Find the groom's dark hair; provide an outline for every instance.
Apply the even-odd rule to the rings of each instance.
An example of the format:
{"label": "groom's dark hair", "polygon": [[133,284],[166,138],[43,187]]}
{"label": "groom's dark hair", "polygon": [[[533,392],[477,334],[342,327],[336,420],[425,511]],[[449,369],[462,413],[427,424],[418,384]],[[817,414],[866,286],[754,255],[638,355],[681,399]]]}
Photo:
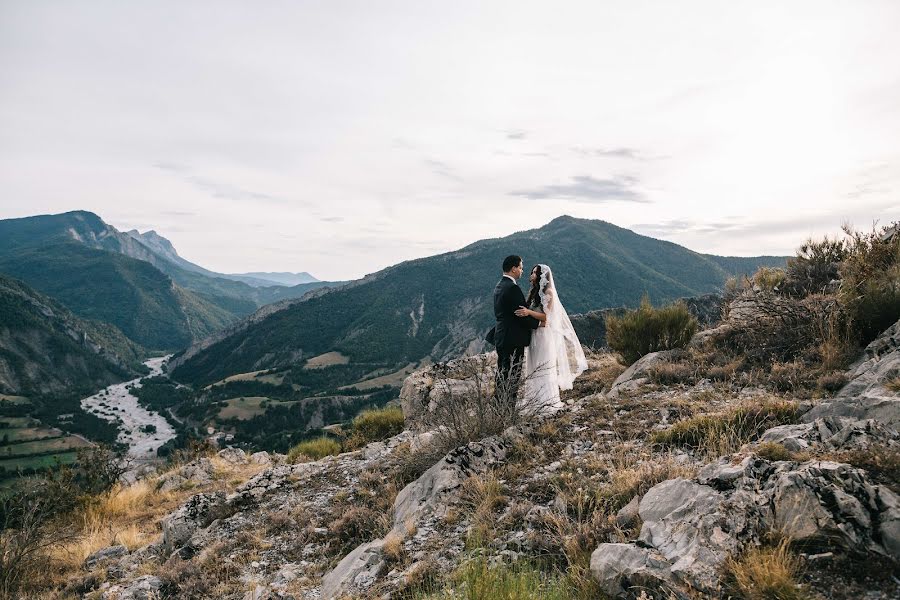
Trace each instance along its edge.
{"label": "groom's dark hair", "polygon": [[517,266],[522,263],[522,258],[517,255],[510,255],[504,259],[502,268],[504,273],[508,272],[513,268]]}

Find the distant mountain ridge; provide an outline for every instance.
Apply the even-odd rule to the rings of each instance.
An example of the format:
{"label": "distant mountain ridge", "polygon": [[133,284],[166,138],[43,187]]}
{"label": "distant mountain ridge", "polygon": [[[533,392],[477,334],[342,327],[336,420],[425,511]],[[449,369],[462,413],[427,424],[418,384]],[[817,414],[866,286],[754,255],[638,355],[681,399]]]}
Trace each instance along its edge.
{"label": "distant mountain ridge", "polygon": [[645,292],[657,303],[719,291],[729,275],[754,272],[758,266],[784,266],[787,257],[723,257],[700,254],[672,243],[646,237],[605,222],[561,217],[542,227],[502,238],[478,241],[457,251],[401,263],[337,289],[325,290],[299,304],[290,304],[251,323],[235,324],[232,335],[217,335],[215,341],[191,348],[172,363],[174,377],[186,381],[206,384],[237,373],[295,365],[322,353],[336,351],[350,358],[350,364],[331,368],[347,370],[348,384],[365,365],[371,371],[396,369],[425,359],[437,361],[483,348],[482,335],[494,321],[490,300],[503,257],[513,252],[524,256],[527,273],[533,263],[542,262],[553,266],[563,301],[570,314],[601,308],[636,305]]}
{"label": "distant mountain ridge", "polygon": [[103,221],[98,215],[85,211],[74,211],[69,213],[0,220],[0,271],[21,279],[42,292],[58,299],[77,314],[114,324],[133,340],[147,348],[176,350],[221,329],[265,304],[288,298],[300,297],[311,290],[335,284],[324,282],[315,282],[292,287],[277,286],[257,287],[223,277],[181,258],[171,243],[153,231],[142,234],[134,230],[123,233]]}

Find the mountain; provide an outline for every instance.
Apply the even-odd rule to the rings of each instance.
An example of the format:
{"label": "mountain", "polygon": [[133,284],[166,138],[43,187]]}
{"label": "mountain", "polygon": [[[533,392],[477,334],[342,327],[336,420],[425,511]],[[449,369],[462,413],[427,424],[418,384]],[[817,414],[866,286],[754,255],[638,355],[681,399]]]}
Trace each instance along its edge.
{"label": "mountain", "polygon": [[270,310],[264,317],[231,327],[232,333],[195,346],[171,362],[173,377],[182,381],[207,384],[237,373],[302,365],[311,357],[337,351],[345,364],[330,366],[336,384],[347,384],[426,360],[439,360],[482,348],[482,336],[493,322],[491,296],[504,256],[513,252],[523,255],[527,270],[538,260],[553,266],[564,305],[571,314],[599,308],[637,305],[644,292],[656,303],[718,291],[729,275],[754,271],[759,265],[785,265],[786,257],[727,258],[697,253],[675,244],[643,236],[605,222],[561,217],[541,228],[520,232],[507,237],[480,241],[454,252],[402,263],[337,289],[323,290],[299,303],[287,303],[282,310]]}
{"label": "mountain", "polygon": [[294,286],[302,284],[317,283],[321,281],[306,272],[297,273],[283,272],[253,272],[249,273],[225,275],[227,277],[242,281],[255,286],[269,286],[273,285]]}
{"label": "mountain", "polygon": [[74,388],[97,389],[133,376],[142,371],[139,360],[145,352],[111,324],[80,319],[59,303],[12,278],[0,275],[0,393],[26,396],[58,392]]}
{"label": "mountain", "polygon": [[314,282],[291,287],[280,286],[254,287],[246,283],[225,278],[181,258],[168,240],[152,231],[141,234],[136,231],[122,233],[91,212],[76,211],[68,213],[0,220],[0,271],[21,279],[43,292],[59,300],[79,315],[112,323],[140,345],[156,349],[178,349],[206,336],[272,302],[302,296],[313,289],[335,284],[326,282]]}

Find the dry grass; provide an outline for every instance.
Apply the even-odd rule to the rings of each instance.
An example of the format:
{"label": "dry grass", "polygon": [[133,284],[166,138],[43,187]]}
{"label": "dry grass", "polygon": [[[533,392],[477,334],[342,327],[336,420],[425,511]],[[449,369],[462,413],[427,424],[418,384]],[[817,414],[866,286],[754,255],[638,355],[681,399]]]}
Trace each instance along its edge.
{"label": "dry grass", "polygon": [[900,393],[900,375],[890,380],[884,386],[889,390],[896,393]]}
{"label": "dry grass", "polygon": [[485,474],[472,476],[463,483],[461,499],[463,505],[471,511],[471,528],[468,541],[471,546],[478,547],[489,540],[493,539],[496,526],[496,513],[508,500],[505,486],[493,471],[489,471]]}
{"label": "dry grass", "polygon": [[403,539],[401,535],[392,531],[384,539],[382,549],[384,555],[387,560],[392,563],[398,563],[402,562],[404,555]]}
{"label": "dry grass", "polygon": [[627,369],[617,359],[616,354],[609,352],[588,352],[587,357],[589,369],[576,379],[573,391],[565,393],[566,397],[572,396],[578,398],[608,390],[617,377]]}
{"label": "dry grass", "polygon": [[791,551],[788,539],[784,539],[774,546],[751,548],[740,557],[727,561],[726,568],[736,590],[744,600],[806,600],[811,596],[797,581],[801,567],[800,559]]}
{"label": "dry grass", "polygon": [[[155,477],[141,480],[131,485],[117,484],[108,495],[95,497],[70,517],[70,526],[74,528],[76,534],[65,543],[48,548],[46,555],[48,568],[44,572],[45,577],[41,584],[41,589],[61,588],[79,572],[85,559],[94,552],[111,545],[123,544],[131,551],[146,544],[159,536],[159,520],[174,510],[190,496],[197,493],[198,489],[157,492],[157,481],[161,473]],[[228,477],[245,481],[265,467],[257,464],[237,465],[211,457],[218,478],[203,489],[222,489]]]}
{"label": "dry grass", "polygon": [[707,455],[715,457],[730,454],[738,450],[745,444],[755,439],[767,429],[779,425],[796,423],[799,416],[797,403],[775,398],[747,401],[736,407],[720,413],[695,416],[678,422],[668,429],[654,433],[650,438],[651,443],[664,447],[684,447],[697,450]]}
{"label": "dry grass", "polygon": [[760,457],[771,462],[795,460],[795,455],[780,444],[773,442],[765,442],[758,445],[753,451]]}

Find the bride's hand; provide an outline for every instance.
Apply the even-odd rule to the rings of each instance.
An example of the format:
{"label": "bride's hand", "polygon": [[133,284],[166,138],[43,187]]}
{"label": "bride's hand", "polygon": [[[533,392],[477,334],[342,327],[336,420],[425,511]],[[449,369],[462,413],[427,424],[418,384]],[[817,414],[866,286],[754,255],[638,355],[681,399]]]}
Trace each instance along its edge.
{"label": "bride's hand", "polygon": [[531,316],[531,311],[528,309],[524,307],[520,306],[519,309],[516,310],[514,314],[519,317],[524,317]]}

